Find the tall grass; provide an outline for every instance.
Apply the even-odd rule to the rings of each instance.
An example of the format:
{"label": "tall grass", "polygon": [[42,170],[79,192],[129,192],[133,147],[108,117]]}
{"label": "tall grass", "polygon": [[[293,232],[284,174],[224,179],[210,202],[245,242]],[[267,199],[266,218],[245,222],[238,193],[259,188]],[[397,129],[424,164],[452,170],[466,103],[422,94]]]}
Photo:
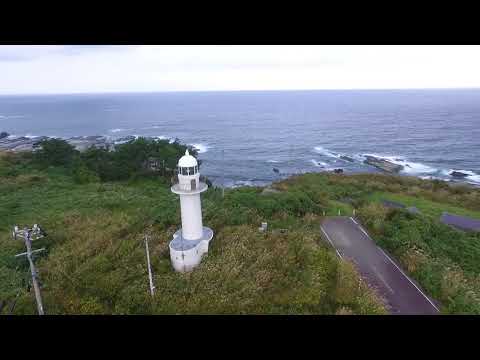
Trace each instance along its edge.
{"label": "tall grass", "polygon": [[[261,189],[243,188],[226,191],[224,199],[218,189],[210,189],[202,195],[204,223],[215,230],[215,237],[208,255],[193,273],[183,274],[172,272],[167,245],[180,225],[179,200],[160,179],[138,178],[127,181],[78,183],[69,172],[57,167],[35,170],[18,159],[10,159],[0,164],[1,179],[0,186],[0,298],[10,300],[19,294],[15,314],[35,314],[35,306],[33,294],[27,291],[28,265],[24,260],[12,257],[24,249],[21,241],[15,242],[9,237],[13,224],[23,225],[40,224],[48,231],[48,236],[34,243],[35,248],[45,246],[47,251],[36,259],[43,288],[44,306],[48,314],[246,314],[328,314],[343,313],[374,314],[385,312],[374,294],[359,285],[359,275],[339,261],[329,248],[325,247],[318,232],[319,215],[329,204],[327,197],[308,191],[296,190],[265,195],[260,194]],[[153,299],[149,295],[143,235],[147,230],[152,236],[150,246],[156,293]],[[257,231],[261,221],[268,221],[270,231],[265,234]]]}

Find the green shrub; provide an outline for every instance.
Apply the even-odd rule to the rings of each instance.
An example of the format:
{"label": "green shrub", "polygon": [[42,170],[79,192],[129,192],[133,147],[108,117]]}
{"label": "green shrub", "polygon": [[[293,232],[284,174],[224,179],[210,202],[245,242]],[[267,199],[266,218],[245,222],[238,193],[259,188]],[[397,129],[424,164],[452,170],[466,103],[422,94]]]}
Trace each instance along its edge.
{"label": "green shrub", "polygon": [[39,164],[44,167],[53,166],[71,166],[74,159],[78,154],[74,147],[64,140],[55,138],[51,139],[43,140],[40,144],[40,149],[34,153],[34,160]]}
{"label": "green shrub", "polygon": [[84,184],[97,182],[99,181],[99,177],[85,165],[81,164],[74,168],[72,172],[74,182],[78,184]]}

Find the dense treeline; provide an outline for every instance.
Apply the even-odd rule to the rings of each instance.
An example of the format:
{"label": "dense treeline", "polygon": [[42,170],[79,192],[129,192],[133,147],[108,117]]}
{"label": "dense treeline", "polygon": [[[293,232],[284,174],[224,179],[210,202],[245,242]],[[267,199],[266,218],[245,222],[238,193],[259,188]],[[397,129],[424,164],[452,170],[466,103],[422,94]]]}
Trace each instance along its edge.
{"label": "dense treeline", "polygon": [[[140,176],[155,174],[163,176],[171,176],[175,173],[176,164],[179,158],[184,155],[187,146],[175,141],[171,143],[167,140],[162,140],[139,138],[123,144],[115,145],[113,151],[103,148],[92,147],[81,153],[63,139],[49,139],[41,142],[39,150],[32,154],[32,162],[40,168],[46,168],[50,166],[61,167],[68,169],[77,183],[85,183],[99,181],[112,181],[125,180]],[[188,147],[191,154],[197,157],[197,152],[194,148]],[[155,163],[156,171],[151,171],[150,162]]]}

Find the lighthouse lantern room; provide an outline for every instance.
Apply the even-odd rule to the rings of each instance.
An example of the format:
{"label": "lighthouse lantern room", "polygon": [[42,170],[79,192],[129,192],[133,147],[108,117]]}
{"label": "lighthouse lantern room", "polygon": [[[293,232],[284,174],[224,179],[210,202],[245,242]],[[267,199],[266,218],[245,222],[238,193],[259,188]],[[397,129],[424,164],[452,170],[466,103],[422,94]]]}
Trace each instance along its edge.
{"label": "lighthouse lantern room", "polygon": [[208,246],[213,237],[213,231],[209,228],[203,226],[200,193],[206,191],[208,187],[206,183],[200,182],[200,177],[197,160],[186,150],[185,155],[180,158],[178,162],[178,182],[171,187],[171,191],[180,196],[181,217],[182,227],[173,235],[173,239],[169,245],[172,264],[176,271],[184,272],[189,271],[196,267],[200,262],[203,255],[208,252]]}

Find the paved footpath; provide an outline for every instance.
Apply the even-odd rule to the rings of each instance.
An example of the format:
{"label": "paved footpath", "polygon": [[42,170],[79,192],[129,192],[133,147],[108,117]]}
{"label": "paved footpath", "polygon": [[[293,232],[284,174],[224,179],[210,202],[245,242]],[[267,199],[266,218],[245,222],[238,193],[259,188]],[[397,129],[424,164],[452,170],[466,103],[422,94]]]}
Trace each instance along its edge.
{"label": "paved footpath", "polygon": [[339,257],[349,259],[355,263],[361,275],[386,301],[387,307],[391,314],[405,315],[410,314],[421,314],[430,315],[439,314],[439,307],[423,291],[418,284],[408,277],[398,264],[384,251],[376,245],[360,224],[352,217],[330,217],[324,219],[320,227],[322,234],[336,251]]}

